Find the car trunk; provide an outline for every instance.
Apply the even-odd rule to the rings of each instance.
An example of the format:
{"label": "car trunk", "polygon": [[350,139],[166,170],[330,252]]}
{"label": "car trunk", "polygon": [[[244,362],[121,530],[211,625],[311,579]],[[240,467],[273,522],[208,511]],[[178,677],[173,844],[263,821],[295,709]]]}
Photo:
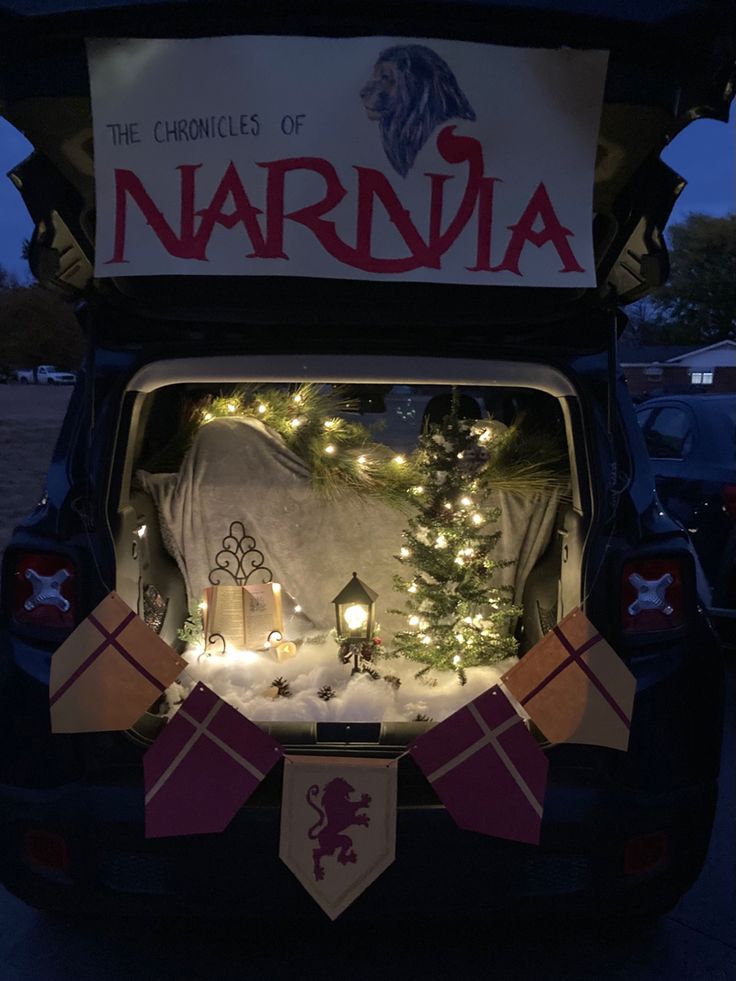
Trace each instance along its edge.
{"label": "car trunk", "polygon": [[[250,355],[183,358],[149,362],[129,380],[115,451],[108,512],[114,539],[117,593],[164,639],[182,652],[189,665],[183,677],[139,723],[136,736],[145,741],[153,737],[195,681],[202,681],[288,744],[398,744],[479,694],[581,600],[584,542],[592,520],[586,447],[572,437],[581,411],[579,393],[568,375],[548,365],[516,360],[421,357]],[[456,589],[463,575],[478,572],[472,552],[500,531],[488,554],[499,566],[480,572],[492,606],[481,606],[490,646],[481,659],[428,669],[401,645],[403,630],[421,637],[427,623],[414,624],[409,585],[418,577],[431,578],[433,567],[409,554],[407,530],[428,496],[448,511],[421,518],[438,555],[448,547],[464,569],[436,587]],[[251,585],[278,582],[283,618],[268,625],[283,635],[272,641],[260,634],[237,635],[241,618],[214,622],[212,585]],[[333,600],[355,572],[375,593],[376,644],[367,658],[341,657]],[[414,466],[422,432],[431,447],[453,438],[452,425],[471,427],[470,440],[482,456],[468,465],[460,491],[444,497],[426,466],[404,481],[399,472]],[[384,458],[386,489],[353,487],[352,473]],[[289,423],[315,425],[318,449],[298,447],[288,434]],[[457,650],[462,652],[464,619],[455,605],[444,618],[456,621]],[[505,621],[489,622],[493,608],[518,607]],[[343,434],[352,426],[360,431],[357,445]],[[343,465],[348,474],[333,480],[331,468]],[[477,479],[494,467],[492,483]],[[443,543],[463,523],[464,533]]]}

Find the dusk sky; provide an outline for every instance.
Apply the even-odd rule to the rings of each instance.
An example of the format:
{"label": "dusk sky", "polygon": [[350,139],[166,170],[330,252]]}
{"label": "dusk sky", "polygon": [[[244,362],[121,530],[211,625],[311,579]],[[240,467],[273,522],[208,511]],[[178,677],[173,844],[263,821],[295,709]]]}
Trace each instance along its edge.
{"label": "dusk sky", "polygon": [[[736,124],[733,119],[729,125],[709,120],[697,121],[685,130],[663,154],[663,159],[689,182],[677,204],[671,221],[681,220],[688,212],[697,211],[717,215],[722,215],[736,210]],[[28,275],[27,268],[20,255],[23,238],[30,237],[32,229],[30,220],[18,192],[4,174],[31,151],[30,144],[4,120],[0,118],[0,264],[22,279]]]}

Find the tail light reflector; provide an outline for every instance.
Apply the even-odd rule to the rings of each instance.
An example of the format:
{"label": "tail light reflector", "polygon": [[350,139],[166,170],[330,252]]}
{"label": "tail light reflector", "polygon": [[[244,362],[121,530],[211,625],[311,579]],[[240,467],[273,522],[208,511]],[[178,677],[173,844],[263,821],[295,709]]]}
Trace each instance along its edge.
{"label": "tail light reflector", "polygon": [[624,632],[634,633],[667,630],[681,625],[685,620],[681,561],[675,557],[643,558],[626,563],[623,568],[621,588],[621,621]]}
{"label": "tail light reflector", "polygon": [[67,844],[64,838],[57,834],[43,830],[30,830],[25,833],[23,840],[23,853],[25,857],[32,866],[40,870],[62,872],[66,871],[69,866],[69,860]]}
{"label": "tail light reflector", "polygon": [[629,875],[640,875],[654,870],[662,865],[666,860],[668,848],[668,835],[664,832],[656,832],[627,840],[624,850],[624,874]]}
{"label": "tail light reflector", "polygon": [[39,553],[20,551],[15,553],[15,568],[11,570],[6,582],[9,586],[10,618],[17,624],[43,629],[70,629],[75,625],[76,607],[75,572],[74,564],[68,556],[52,553]]}
{"label": "tail light reflector", "polygon": [[725,484],[722,489],[722,503],[724,511],[734,520],[736,520],[736,485],[730,484]]}

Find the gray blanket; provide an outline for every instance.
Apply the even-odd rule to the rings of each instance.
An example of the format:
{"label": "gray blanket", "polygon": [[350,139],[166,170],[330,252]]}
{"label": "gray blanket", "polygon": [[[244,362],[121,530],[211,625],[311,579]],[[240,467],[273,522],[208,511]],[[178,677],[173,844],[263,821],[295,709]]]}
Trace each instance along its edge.
{"label": "gray blanket", "polygon": [[[138,471],[138,484],[153,497],[159,514],[164,542],[182,571],[190,601],[198,601],[208,584],[234,582],[233,576],[252,574],[251,583],[271,578],[280,583],[293,604],[299,604],[312,627],[325,630],[334,624],[333,598],[349,580],[353,571],[379,594],[376,614],[386,638],[405,625],[405,619],[387,611],[403,605],[402,597],[393,590],[393,575],[406,572],[394,557],[401,546],[406,515],[383,502],[349,493],[329,500],[314,490],[306,465],[287,448],[279,436],[255,419],[217,419],[201,428],[177,475],[154,475]],[[551,538],[559,495],[529,497],[499,492],[487,504],[503,509],[499,525],[502,535],[495,553],[499,559],[513,559],[514,564],[495,573],[494,583],[513,585],[516,599],[520,600],[525,579]],[[240,538],[239,522],[248,537],[241,543],[227,538],[235,522],[236,538]],[[262,561],[267,573],[255,568]]]}

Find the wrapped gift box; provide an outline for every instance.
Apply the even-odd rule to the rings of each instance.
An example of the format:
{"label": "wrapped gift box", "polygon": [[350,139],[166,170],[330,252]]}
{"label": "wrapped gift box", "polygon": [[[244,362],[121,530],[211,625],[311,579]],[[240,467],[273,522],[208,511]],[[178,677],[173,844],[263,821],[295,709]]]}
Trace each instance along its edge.
{"label": "wrapped gift box", "polygon": [[144,757],[146,838],[222,832],[282,755],[280,745],[200,682],[195,687]]}
{"label": "wrapped gift box", "polygon": [[574,610],[564,619],[502,677],[501,681],[547,738],[554,743],[570,742],[603,746],[625,751],[628,745],[636,682],[634,677],[615,652],[580,610]]}
{"label": "wrapped gift box", "polygon": [[548,761],[508,699],[498,686],[494,686],[419,738],[411,749],[411,754],[460,828],[498,837],[534,844],[539,842],[548,767]]}
{"label": "wrapped gift box", "polygon": [[113,591],[77,627],[52,656],[50,678],[50,711],[52,732],[79,732],[125,730],[133,726],[136,722],[185,668],[187,664]]}

